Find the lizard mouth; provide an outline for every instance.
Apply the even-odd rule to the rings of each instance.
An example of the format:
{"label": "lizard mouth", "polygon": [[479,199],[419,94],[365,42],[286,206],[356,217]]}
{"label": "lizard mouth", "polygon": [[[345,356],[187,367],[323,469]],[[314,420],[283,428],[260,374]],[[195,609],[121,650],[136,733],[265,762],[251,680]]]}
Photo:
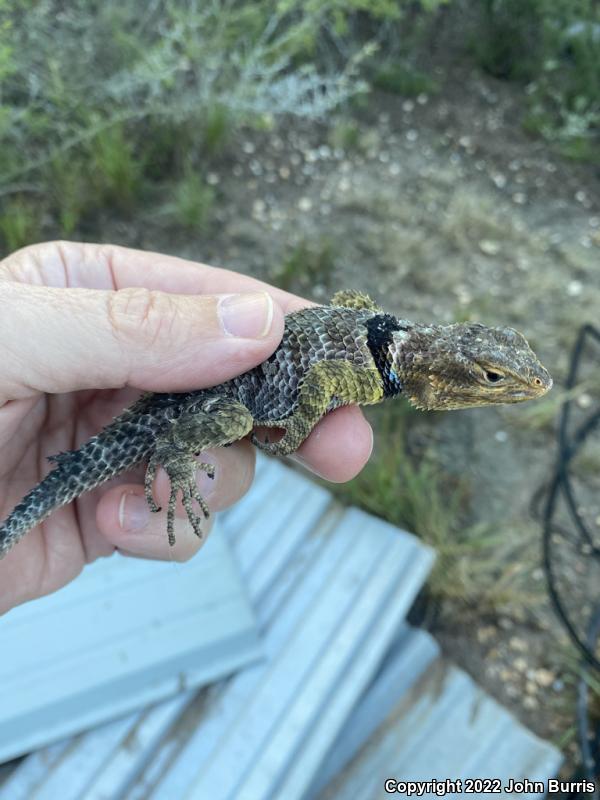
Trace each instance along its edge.
{"label": "lizard mouth", "polygon": [[545,395],[552,387],[553,383],[552,379],[549,378],[542,383],[535,384],[530,387],[516,390],[510,393],[511,400],[514,402],[518,402],[541,397]]}

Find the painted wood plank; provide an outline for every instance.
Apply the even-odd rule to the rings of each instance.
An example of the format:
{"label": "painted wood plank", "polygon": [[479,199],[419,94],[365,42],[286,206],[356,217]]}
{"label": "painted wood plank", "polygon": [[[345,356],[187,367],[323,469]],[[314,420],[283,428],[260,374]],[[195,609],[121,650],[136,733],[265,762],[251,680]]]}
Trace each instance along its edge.
{"label": "painted wood plank", "polygon": [[[384,792],[384,780],[389,777],[410,781],[454,778],[497,777],[504,783],[509,779],[527,778],[544,781],[558,773],[562,760],[560,752],[530,732],[486,694],[464,673],[438,657],[419,678],[418,692],[410,692],[391,707],[380,725],[343,773],[334,778],[316,797],[320,800],[382,800],[389,795]],[[538,793],[524,793],[519,796],[531,800],[538,797]],[[450,793],[444,795],[457,800],[465,793]],[[432,792],[425,792],[422,796],[431,800],[437,796]],[[489,794],[475,794],[469,795],[484,800]],[[509,793],[499,792],[498,797],[512,797]]]}
{"label": "painted wood plank", "polygon": [[[333,692],[337,692],[341,673],[357,649],[365,650],[370,646],[376,615],[387,613],[391,590],[406,573],[407,549],[417,557],[426,553],[427,566],[431,561],[429,553],[410,536],[399,536],[397,530],[355,510],[343,516],[328,540],[344,542],[339,556],[333,561],[328,580],[316,585],[320,587],[314,595],[310,580],[297,592],[301,596],[307,593],[311,599],[307,611],[297,618],[292,612],[289,618],[294,627],[292,637],[288,636],[273,666],[265,668],[264,677],[248,699],[232,727],[220,742],[189,795],[190,800],[211,796],[215,800],[268,798],[273,786],[287,767],[299,744],[308,734],[319,711],[323,714]],[[359,682],[350,687],[349,704],[355,703],[364,687]],[[317,757],[323,759],[329,742],[329,736],[325,736]],[[374,661],[365,670],[367,677],[372,677],[378,662]]]}
{"label": "painted wood plank", "polygon": [[[347,653],[337,675],[333,675],[329,685],[336,690],[325,703],[319,697],[319,706],[314,709],[313,718],[306,727],[303,738],[298,740],[297,748],[289,754],[289,761],[281,771],[280,781],[272,795],[265,790],[264,797],[299,799],[305,796],[326,755],[340,734],[357,701],[364,693],[382,661],[417,593],[432,566],[433,556],[430,552],[427,558],[418,544],[402,539],[402,546],[397,540],[390,549],[384,563],[378,566],[364,590],[362,598],[365,612],[365,627],[359,641]],[[343,651],[343,636],[349,632],[342,629],[331,646],[333,656]],[[361,609],[357,603],[344,627],[357,624]],[[308,698],[299,696],[295,703],[303,702],[301,712],[305,715],[310,703]],[[289,711],[286,725],[293,728],[297,721]],[[373,596],[380,592],[379,602],[375,605]],[[369,614],[368,607],[370,601],[373,605]],[[281,736],[276,743],[280,748]]]}
{"label": "painted wood plank", "polygon": [[[278,613],[265,620],[265,610],[271,612],[267,601],[271,595],[259,601],[256,611],[260,626],[266,626],[263,644],[265,654],[270,661],[267,665],[259,663],[240,672],[231,678],[222,689],[213,696],[213,702],[203,704],[195,729],[191,731],[189,726],[176,758],[161,780],[153,785],[153,791],[140,795],[134,786],[126,798],[134,800],[140,796],[163,800],[180,796],[192,777],[199,772],[214,758],[228,732],[265,677],[267,669],[271,669],[274,660],[286,645],[300,621],[308,614],[322,586],[334,579],[336,566],[343,557],[348,543],[343,535],[331,536],[331,522],[322,518],[310,536],[303,540],[300,550],[300,557],[295,557],[292,564],[287,565],[280,578],[288,588],[278,607]],[[147,786],[150,781],[144,773],[138,781]],[[294,579],[290,581],[290,572],[294,573]],[[308,551],[310,558],[303,557]]]}
{"label": "painted wood plank", "polygon": [[343,729],[318,771],[312,785],[306,793],[306,800],[314,800],[331,780],[342,771],[372,735],[386,717],[389,711],[415,684],[432,662],[439,657],[440,649],[434,639],[423,631],[412,628],[404,622],[392,647],[386,656],[378,673],[345,722]]}
{"label": "painted wood plank", "polygon": [[225,537],[211,537],[201,556],[185,565],[130,559],[116,555],[94,563],[76,580],[60,592],[13,610],[0,619],[2,702],[0,706],[0,760],[5,760],[172,695],[185,686],[201,685],[229,673],[261,655],[253,614]]}

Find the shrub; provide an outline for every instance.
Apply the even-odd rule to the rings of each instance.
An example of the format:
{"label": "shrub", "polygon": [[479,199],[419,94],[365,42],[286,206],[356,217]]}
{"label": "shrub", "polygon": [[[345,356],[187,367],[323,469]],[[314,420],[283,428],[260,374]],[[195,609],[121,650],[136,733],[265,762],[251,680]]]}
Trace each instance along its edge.
{"label": "shrub", "polygon": [[556,143],[566,155],[597,161],[599,157],[597,137],[600,118],[600,10],[594,0],[485,0],[480,24],[476,26],[474,51],[481,66],[496,77],[527,81],[530,109],[525,121],[526,128]]}

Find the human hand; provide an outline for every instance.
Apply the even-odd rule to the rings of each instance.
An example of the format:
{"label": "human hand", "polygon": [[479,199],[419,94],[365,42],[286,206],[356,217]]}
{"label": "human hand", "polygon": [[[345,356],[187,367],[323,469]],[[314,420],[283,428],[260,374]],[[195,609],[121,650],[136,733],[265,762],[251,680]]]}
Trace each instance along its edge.
{"label": "human hand", "polygon": [[[172,257],[111,246],[54,242],[24,248],[0,263],[0,517],[4,519],[18,501],[50,470],[45,457],[80,446],[134,400],[140,391],[182,391],[214,385],[255,366],[271,354],[282,337],[283,315],[306,305],[306,301],[243,275]],[[114,479],[60,509],[24,537],[0,563],[0,614],[18,604],[58,589],[74,578],[85,564],[119,549],[122,553],[141,557],[187,560],[201,547],[178,504],[175,547],[169,548],[166,533],[166,511],[151,515],[144,498],[143,467]],[[310,469],[332,481],[347,481],[361,469],[371,452],[371,430],[358,408],[349,406],[329,414],[317,426],[295,456]],[[198,485],[212,512],[226,508],[245,494],[253,479],[255,450],[246,440],[201,456],[217,466],[214,482],[199,471]],[[166,509],[169,491],[167,475],[160,470],[155,483],[154,497]],[[233,314],[219,313],[219,295],[241,295],[230,306]],[[221,319],[227,320],[230,333],[224,331]]]}

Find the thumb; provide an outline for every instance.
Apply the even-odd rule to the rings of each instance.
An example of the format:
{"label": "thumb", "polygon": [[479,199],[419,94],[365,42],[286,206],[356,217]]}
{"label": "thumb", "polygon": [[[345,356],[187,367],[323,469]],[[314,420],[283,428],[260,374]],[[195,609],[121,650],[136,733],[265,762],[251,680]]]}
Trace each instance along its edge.
{"label": "thumb", "polygon": [[129,288],[113,291],[44,287],[8,282],[0,285],[0,394],[6,399],[28,396],[32,391],[56,393],[89,388],[115,388],[127,385],[150,391],[182,391],[215,385],[253,367],[268,357],[279,344],[283,331],[283,312],[267,292],[215,295],[179,295],[139,288]]}

